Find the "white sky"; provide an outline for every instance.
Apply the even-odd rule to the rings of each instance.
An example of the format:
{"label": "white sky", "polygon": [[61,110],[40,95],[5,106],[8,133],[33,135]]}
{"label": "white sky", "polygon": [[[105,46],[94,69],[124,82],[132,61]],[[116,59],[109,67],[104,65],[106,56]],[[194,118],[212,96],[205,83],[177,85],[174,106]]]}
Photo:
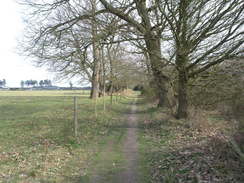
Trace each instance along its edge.
{"label": "white sky", "polygon": [[[43,68],[38,68],[34,67],[32,63],[24,58],[20,56],[16,53],[17,39],[22,33],[24,25],[23,25],[20,12],[21,7],[12,0],[2,0],[0,6],[0,79],[6,79],[8,87],[20,87],[20,81],[22,80],[35,79],[33,80],[54,79],[54,74],[48,72]],[[67,85],[68,87],[68,82],[64,83],[53,83],[60,85]]]}

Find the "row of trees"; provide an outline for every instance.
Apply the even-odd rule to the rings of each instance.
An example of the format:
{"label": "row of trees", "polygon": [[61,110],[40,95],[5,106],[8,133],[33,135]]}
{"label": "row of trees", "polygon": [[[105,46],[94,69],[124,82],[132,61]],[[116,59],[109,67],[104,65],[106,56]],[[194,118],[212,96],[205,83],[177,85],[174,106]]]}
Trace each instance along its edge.
{"label": "row of trees", "polygon": [[135,82],[146,82],[155,88],[159,106],[171,105],[168,97],[174,93],[177,109],[176,118],[187,118],[189,83],[213,67],[223,62],[243,56],[243,46],[244,2],[240,0],[178,0],[174,1],[168,0],[130,0],[126,1],[110,0],[56,0],[48,1],[18,0],[21,4],[29,7],[27,17],[26,37],[22,43],[23,52],[33,57],[39,66],[46,66],[58,73],[60,77],[69,77],[78,76],[91,82],[92,84],[91,98],[95,99],[99,96],[99,92],[106,91],[106,86],[108,86],[110,94]]}
{"label": "row of trees", "polygon": [[20,82],[22,88],[26,87],[24,86],[31,87],[38,86],[43,87],[47,87],[52,86],[52,84],[51,80],[45,79],[47,80],[40,80],[39,82],[36,80],[29,80],[23,81],[22,79],[21,84]]}
{"label": "row of trees", "polygon": [[0,80],[0,87],[5,87],[6,85],[6,80],[4,79],[2,80]]}

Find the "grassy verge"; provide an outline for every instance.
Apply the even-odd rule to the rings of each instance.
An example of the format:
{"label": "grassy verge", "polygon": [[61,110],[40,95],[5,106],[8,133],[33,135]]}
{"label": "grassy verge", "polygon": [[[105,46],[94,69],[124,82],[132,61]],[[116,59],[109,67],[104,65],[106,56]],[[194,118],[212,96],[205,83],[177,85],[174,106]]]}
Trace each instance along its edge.
{"label": "grassy verge", "polygon": [[[0,99],[0,182],[23,183],[34,182],[87,182],[93,176],[94,172],[100,171],[101,167],[95,167],[96,162],[107,156],[111,158],[105,166],[108,170],[123,162],[123,156],[119,153],[120,143],[123,139],[124,129],[113,129],[112,127],[117,125],[124,121],[121,113],[128,110],[128,104],[132,100],[124,98],[120,98],[120,102],[109,105],[109,99],[105,99],[106,105],[106,112],[103,111],[103,99],[97,100],[97,116],[94,112],[94,107],[95,103],[91,101],[85,93],[78,91],[52,91],[48,92],[44,91],[22,91],[18,92],[0,92]],[[73,116],[73,96],[78,96],[78,121],[79,127],[77,140],[73,136],[72,130]],[[109,148],[117,149],[114,153],[106,150]],[[117,171],[115,167],[113,171]]]}
{"label": "grassy verge", "polygon": [[221,117],[218,113],[212,112],[208,112],[204,115],[200,114],[188,120],[176,120],[169,115],[169,111],[162,109],[156,109],[153,105],[140,103],[140,134],[139,139],[140,143],[141,163],[141,168],[142,172],[145,172],[145,182],[162,183],[160,182],[171,183],[175,183],[182,182],[186,183],[199,182],[243,182],[244,180],[243,174],[244,168],[238,156],[232,149],[230,141],[230,136],[235,130],[234,125]]}

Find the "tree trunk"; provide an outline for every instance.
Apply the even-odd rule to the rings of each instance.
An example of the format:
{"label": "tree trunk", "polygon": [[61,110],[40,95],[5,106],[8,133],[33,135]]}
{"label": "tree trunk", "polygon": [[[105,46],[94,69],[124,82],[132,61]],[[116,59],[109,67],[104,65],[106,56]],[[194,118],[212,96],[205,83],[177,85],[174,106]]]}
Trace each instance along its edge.
{"label": "tree trunk", "polygon": [[150,61],[152,71],[155,82],[157,89],[157,96],[159,100],[158,105],[158,107],[163,107],[167,105],[167,88],[168,78],[164,75],[162,69],[163,71],[164,64],[161,55],[161,50],[160,39],[155,38],[151,38],[154,36],[150,35],[149,36],[145,36],[146,38],[146,44]]}
{"label": "tree trunk", "polygon": [[94,40],[93,45],[93,53],[94,63],[92,79],[92,88],[90,96],[91,99],[97,99],[99,97],[100,85],[100,68],[99,53],[99,49],[97,44]]}
{"label": "tree trunk", "polygon": [[93,64],[94,62],[93,69],[92,84],[92,88],[90,98],[93,99],[97,99],[99,95],[99,82],[100,78],[99,80],[100,62],[99,57],[100,55],[99,50],[100,52],[99,43],[97,40],[97,23],[95,18],[96,6],[96,0],[93,0],[91,1],[92,5],[92,11],[93,15],[92,22],[92,37],[93,55]]}
{"label": "tree trunk", "polygon": [[158,107],[164,107],[168,105],[167,98],[167,93],[168,91],[166,86],[168,81],[169,80],[167,80],[160,75],[159,75],[157,79],[156,78],[157,83],[157,87],[158,89],[157,93],[159,101],[158,103]]}
{"label": "tree trunk", "polygon": [[93,74],[92,82],[92,86],[90,96],[91,99],[95,99],[98,98],[99,94],[99,87],[100,89],[99,84],[99,73],[98,73],[94,71]]}
{"label": "tree trunk", "polygon": [[188,116],[188,112],[187,114],[188,108],[187,91],[187,77],[185,72],[183,71],[179,71],[178,89],[178,107],[176,117],[178,119],[187,118]]}

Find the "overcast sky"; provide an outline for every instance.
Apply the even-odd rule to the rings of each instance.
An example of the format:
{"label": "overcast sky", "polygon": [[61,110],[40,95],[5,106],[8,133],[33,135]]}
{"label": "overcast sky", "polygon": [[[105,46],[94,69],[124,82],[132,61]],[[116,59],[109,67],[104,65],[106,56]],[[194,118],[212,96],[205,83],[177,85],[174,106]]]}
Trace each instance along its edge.
{"label": "overcast sky", "polygon": [[[1,1],[0,10],[0,67],[0,80],[5,78],[7,82],[7,86],[12,87],[20,87],[20,80],[35,79],[33,80],[51,79],[55,78],[53,73],[49,73],[43,68],[38,68],[34,67],[32,63],[24,58],[20,56],[16,53],[17,40],[20,35],[21,37],[22,31],[24,26],[21,19],[21,13],[20,6],[13,1],[15,0],[5,0]],[[64,85],[61,83],[57,83],[55,84]]]}

